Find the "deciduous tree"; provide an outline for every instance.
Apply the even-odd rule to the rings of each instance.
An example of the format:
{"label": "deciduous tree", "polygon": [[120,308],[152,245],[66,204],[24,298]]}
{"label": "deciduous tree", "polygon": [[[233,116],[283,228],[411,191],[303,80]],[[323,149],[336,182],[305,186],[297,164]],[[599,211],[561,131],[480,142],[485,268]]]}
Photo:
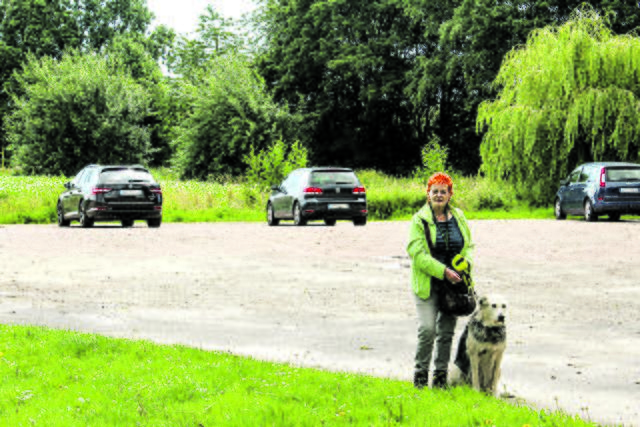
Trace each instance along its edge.
{"label": "deciduous tree", "polygon": [[149,133],[144,121],[148,114],[150,99],[147,91],[127,73],[109,66],[106,59],[95,54],[81,54],[76,51],[67,54],[59,61],[47,56],[38,60],[34,55],[30,55],[22,73],[17,78],[21,95],[12,97],[16,107],[6,122],[7,138],[14,150],[12,164],[31,174],[63,174],[70,176],[88,163],[146,163],[151,157]]}
{"label": "deciduous tree", "polygon": [[512,51],[507,56],[496,79],[496,84],[502,88],[497,99],[480,104],[477,128],[488,127],[481,146],[483,169],[492,176],[507,179],[518,186],[520,194],[532,202],[542,204],[551,203],[559,179],[578,163],[587,161],[614,160],[640,161],[640,38],[629,35],[614,35],[603,18],[593,11],[585,10],[574,13],[573,18],[558,28],[551,26],[533,32],[524,47]]}
{"label": "deciduous tree", "polygon": [[258,152],[279,138],[289,142],[296,140],[299,121],[295,115],[291,115],[286,109],[276,105],[267,91],[264,80],[251,68],[248,59],[239,54],[230,53],[213,57],[207,65],[201,81],[182,80],[180,84],[180,95],[186,105],[190,105],[175,132],[176,153],[174,163],[183,177],[205,179],[211,176],[242,174],[247,167],[243,159],[253,148]]}

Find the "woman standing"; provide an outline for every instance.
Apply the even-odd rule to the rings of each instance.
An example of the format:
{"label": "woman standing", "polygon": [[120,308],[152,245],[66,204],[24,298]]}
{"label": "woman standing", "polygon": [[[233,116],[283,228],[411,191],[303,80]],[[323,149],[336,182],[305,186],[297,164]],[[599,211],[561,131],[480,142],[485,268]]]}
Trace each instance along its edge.
{"label": "woman standing", "polygon": [[[447,372],[451,351],[452,341],[456,324],[456,317],[441,312],[438,308],[438,289],[443,286],[448,286],[452,283],[459,283],[462,279],[451,266],[451,261],[456,254],[460,254],[471,264],[471,254],[473,247],[470,230],[466,219],[461,209],[450,207],[450,201],[453,194],[453,181],[446,173],[437,173],[430,177],[427,186],[427,203],[413,217],[410,227],[410,233],[407,251],[412,260],[411,273],[411,281],[416,303],[418,318],[418,342],[415,360],[414,387],[421,388],[428,385],[430,366],[435,343],[434,369],[432,387],[445,387],[447,383]],[[427,236],[431,237],[431,245],[427,241]]]}

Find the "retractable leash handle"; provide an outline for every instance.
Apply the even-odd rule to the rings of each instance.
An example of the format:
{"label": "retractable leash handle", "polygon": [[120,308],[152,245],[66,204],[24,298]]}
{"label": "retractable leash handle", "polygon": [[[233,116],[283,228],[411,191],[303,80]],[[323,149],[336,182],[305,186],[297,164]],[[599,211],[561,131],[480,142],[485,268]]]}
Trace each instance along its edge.
{"label": "retractable leash handle", "polygon": [[470,267],[468,261],[463,257],[459,254],[454,256],[452,263],[452,267],[459,273],[465,284],[468,288],[473,288],[474,284],[470,274]]}

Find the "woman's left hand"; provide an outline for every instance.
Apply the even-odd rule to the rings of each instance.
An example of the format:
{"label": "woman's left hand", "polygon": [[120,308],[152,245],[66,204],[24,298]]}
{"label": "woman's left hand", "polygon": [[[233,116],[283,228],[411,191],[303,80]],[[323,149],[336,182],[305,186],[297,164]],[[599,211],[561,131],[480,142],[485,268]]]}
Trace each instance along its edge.
{"label": "woman's left hand", "polygon": [[449,268],[445,268],[445,277],[449,282],[454,283],[458,283],[462,281],[462,279],[456,272]]}

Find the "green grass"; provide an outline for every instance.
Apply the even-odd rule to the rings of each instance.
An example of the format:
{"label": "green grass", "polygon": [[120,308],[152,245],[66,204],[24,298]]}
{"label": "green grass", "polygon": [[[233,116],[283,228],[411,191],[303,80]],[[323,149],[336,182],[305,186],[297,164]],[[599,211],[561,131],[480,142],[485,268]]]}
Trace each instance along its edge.
{"label": "green grass", "polygon": [[304,426],[339,425],[384,426],[398,425],[447,426],[580,426],[594,425],[575,417],[517,406],[480,394],[465,387],[445,391],[415,390],[409,382],[345,373],[336,373],[265,362],[218,352],[211,352],[180,346],[163,346],[144,341],[135,341],[35,327],[0,325],[0,425],[7,426],[195,426]]}
{"label": "green grass", "polygon": [[[170,168],[153,169],[153,174],[162,185],[164,197],[163,222],[265,221],[264,207],[270,192],[236,179],[223,178],[215,182],[188,180],[180,180]],[[56,218],[55,206],[58,196],[64,189],[63,184],[70,179],[66,177],[26,176],[13,176],[8,169],[0,172],[0,224],[53,223]],[[552,208],[540,209],[531,209],[518,203],[512,190],[504,184],[491,182],[483,178],[455,177],[454,203],[463,209],[470,219],[519,219],[532,218],[549,219],[553,218]],[[408,220],[425,202],[425,185],[416,179],[392,177],[372,170],[363,170],[357,172],[367,191],[370,220]]]}

